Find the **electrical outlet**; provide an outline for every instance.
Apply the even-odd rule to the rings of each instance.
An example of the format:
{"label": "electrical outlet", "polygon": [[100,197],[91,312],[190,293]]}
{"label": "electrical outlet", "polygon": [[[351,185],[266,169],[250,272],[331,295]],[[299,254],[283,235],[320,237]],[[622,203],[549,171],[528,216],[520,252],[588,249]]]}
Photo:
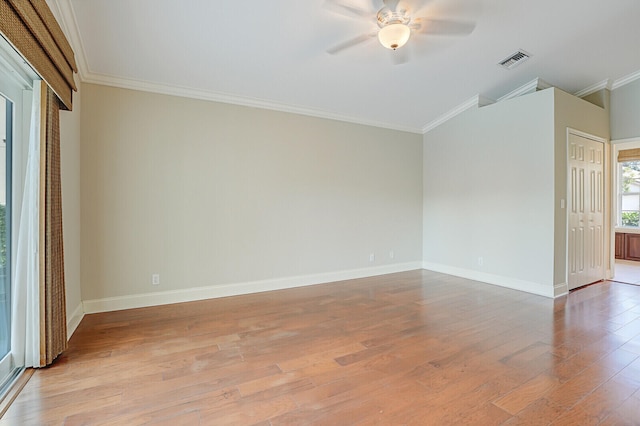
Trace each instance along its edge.
{"label": "electrical outlet", "polygon": [[390,259],[394,259],[395,255],[394,251],[392,249],[389,253],[389,257]]}
{"label": "electrical outlet", "polygon": [[370,253],[369,257],[369,261],[372,262],[376,261],[375,260],[375,255],[374,253]]}
{"label": "electrical outlet", "polygon": [[478,257],[478,266],[483,266],[483,263],[484,265],[483,257]]}
{"label": "electrical outlet", "polygon": [[151,278],[152,284],[153,285],[159,285],[160,283],[160,275],[158,274],[152,274],[152,280]]}

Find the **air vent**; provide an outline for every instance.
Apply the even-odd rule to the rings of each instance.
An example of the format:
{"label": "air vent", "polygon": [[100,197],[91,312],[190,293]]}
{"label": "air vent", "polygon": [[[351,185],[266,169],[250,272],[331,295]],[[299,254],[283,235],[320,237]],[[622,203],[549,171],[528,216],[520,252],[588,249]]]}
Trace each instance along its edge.
{"label": "air vent", "polygon": [[511,69],[515,67],[530,58],[530,54],[522,50],[519,50],[503,60],[498,64],[506,69]]}

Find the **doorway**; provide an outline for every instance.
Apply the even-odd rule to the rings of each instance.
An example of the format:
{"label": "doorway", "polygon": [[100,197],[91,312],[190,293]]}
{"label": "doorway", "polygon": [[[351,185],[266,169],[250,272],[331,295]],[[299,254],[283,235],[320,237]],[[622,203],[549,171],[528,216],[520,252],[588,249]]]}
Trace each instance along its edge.
{"label": "doorway", "polygon": [[613,281],[620,282],[628,284],[640,285],[640,262],[636,261],[620,260],[615,260],[614,276],[610,279]]}
{"label": "doorway", "polygon": [[611,165],[614,197],[612,218],[613,228],[612,234],[616,243],[611,249],[612,267],[611,280],[624,283],[640,285],[640,138],[612,141],[612,158]]}

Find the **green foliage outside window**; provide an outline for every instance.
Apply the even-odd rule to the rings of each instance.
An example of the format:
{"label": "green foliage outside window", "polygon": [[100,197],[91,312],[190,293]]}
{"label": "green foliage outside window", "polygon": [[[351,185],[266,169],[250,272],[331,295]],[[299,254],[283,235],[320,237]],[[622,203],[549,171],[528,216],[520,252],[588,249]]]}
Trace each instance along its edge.
{"label": "green foliage outside window", "polygon": [[6,265],[7,257],[7,239],[6,220],[5,211],[7,206],[0,204],[0,267],[3,271]]}
{"label": "green foliage outside window", "polygon": [[633,212],[622,212],[622,226],[631,226],[636,227],[640,226],[640,212],[635,211]]}
{"label": "green foliage outside window", "polygon": [[[635,185],[636,189],[638,184],[640,184],[640,161],[622,162],[622,169],[621,190],[623,195],[627,193],[630,195],[638,193],[634,192],[629,193],[632,185]],[[621,213],[621,218],[622,226],[629,227],[640,227],[640,212],[636,211],[626,211]],[[637,189],[633,190],[637,192]]]}
{"label": "green foliage outside window", "polygon": [[640,178],[640,161],[624,162],[623,164],[622,171],[623,171],[622,176],[622,192],[624,193],[629,192],[630,184],[639,180]]}

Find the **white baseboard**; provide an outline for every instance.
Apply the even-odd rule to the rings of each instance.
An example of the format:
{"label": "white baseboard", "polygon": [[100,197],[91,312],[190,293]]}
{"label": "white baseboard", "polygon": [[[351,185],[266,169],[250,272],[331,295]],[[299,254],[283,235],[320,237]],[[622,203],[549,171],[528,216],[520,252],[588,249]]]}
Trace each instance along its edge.
{"label": "white baseboard", "polygon": [[446,274],[456,276],[481,282],[517,290],[552,298],[554,297],[554,287],[549,285],[497,275],[471,270],[427,262],[423,262],[423,269],[429,270]]}
{"label": "white baseboard", "polygon": [[77,328],[83,318],[85,313],[83,309],[83,303],[81,302],[76,308],[71,316],[67,321],[67,337],[69,340]]}
{"label": "white baseboard", "polygon": [[554,297],[559,297],[568,294],[569,290],[568,285],[565,281],[564,283],[560,283],[555,285],[554,288]]}
{"label": "white baseboard", "polygon": [[266,280],[192,288],[106,298],[83,301],[84,312],[88,314],[177,303],[254,293],[306,286],[345,280],[369,277],[399,272],[422,269],[422,262],[410,262],[406,263],[326,273]]}

